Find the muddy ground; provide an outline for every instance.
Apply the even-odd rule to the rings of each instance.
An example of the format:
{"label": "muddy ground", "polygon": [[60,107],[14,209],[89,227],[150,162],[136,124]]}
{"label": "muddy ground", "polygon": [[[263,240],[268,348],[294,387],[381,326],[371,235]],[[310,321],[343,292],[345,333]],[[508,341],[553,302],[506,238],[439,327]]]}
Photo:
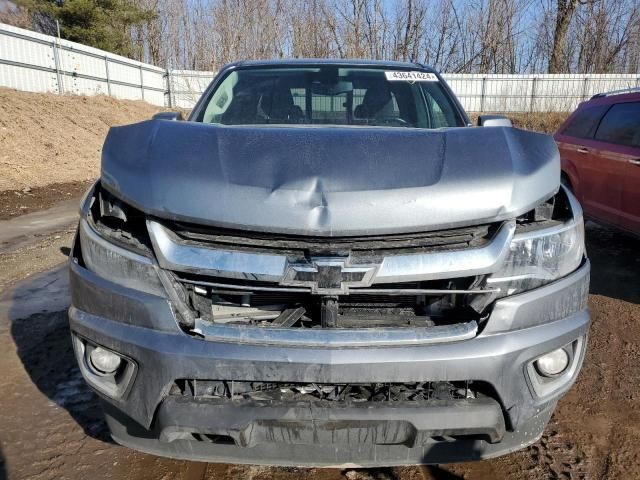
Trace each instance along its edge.
{"label": "muddy ground", "polygon": [[590,304],[594,319],[590,334],[588,354],[578,383],[561,402],[542,439],[532,447],[495,460],[442,466],[354,470],[273,468],[175,461],[135,452],[114,444],[110,439],[95,395],[84,385],[72,354],[65,310],[68,303],[68,283],[63,265],[72,237],[71,228],[51,233],[31,244],[0,253],[0,329],[0,464],[0,477],[46,479],[62,478],[253,479],[503,479],[591,478],[598,479],[638,478],[640,464],[640,240],[589,223],[588,230],[588,248],[593,266]]}
{"label": "muddy ground", "polygon": [[0,190],[0,221],[6,220],[45,209],[65,199],[78,199],[88,189],[94,180],[88,180],[86,181],[79,181],[53,184],[39,187],[27,187],[17,190]]}

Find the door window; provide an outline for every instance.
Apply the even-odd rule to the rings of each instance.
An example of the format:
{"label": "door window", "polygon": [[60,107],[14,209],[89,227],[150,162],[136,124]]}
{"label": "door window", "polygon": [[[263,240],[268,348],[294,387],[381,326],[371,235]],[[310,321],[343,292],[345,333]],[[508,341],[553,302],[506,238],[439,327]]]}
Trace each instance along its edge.
{"label": "door window", "polygon": [[596,127],[600,119],[604,113],[609,107],[608,105],[598,105],[596,106],[590,106],[579,110],[574,116],[562,133],[564,135],[580,138],[591,138]]}
{"label": "door window", "polygon": [[633,102],[629,103],[622,103],[614,105],[606,114],[602,120],[594,138],[600,141],[616,144],[634,147],[640,147],[640,102]]}

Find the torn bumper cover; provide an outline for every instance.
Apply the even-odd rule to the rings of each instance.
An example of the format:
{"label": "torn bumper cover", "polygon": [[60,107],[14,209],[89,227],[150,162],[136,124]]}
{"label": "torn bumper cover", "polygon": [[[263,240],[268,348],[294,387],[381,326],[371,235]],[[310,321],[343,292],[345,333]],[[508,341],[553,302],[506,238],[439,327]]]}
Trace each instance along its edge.
{"label": "torn bumper cover", "polygon": [[[573,384],[583,358],[589,319],[586,303],[589,273],[588,262],[571,274],[551,284],[497,301],[483,331],[466,340],[398,347],[383,343],[369,347],[353,344],[295,347],[256,342],[206,340],[187,335],[178,327],[168,298],[108,281],[73,261],[71,265],[72,301],[70,320],[77,356],[85,379],[103,397],[107,420],[115,440],[136,449],[161,455],[204,461],[317,466],[344,465],[391,465],[459,461],[497,456],[523,447],[539,438],[560,396]],[[96,345],[118,354],[129,368],[115,381],[124,383],[116,395],[100,386],[101,380],[87,359],[87,349]],[[559,348],[566,348],[571,364],[557,377],[543,380],[532,366],[537,357]],[[365,402],[360,391],[370,391]],[[328,330],[316,330],[321,338]],[[77,244],[73,254],[80,254]]]}

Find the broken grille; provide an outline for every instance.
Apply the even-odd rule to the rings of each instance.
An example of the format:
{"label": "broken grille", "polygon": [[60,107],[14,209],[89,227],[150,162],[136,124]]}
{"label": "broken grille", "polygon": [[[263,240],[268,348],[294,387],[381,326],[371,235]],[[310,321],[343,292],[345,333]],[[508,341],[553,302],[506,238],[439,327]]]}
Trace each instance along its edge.
{"label": "broken grille", "polygon": [[477,277],[469,277],[444,281],[410,282],[399,284],[378,284],[376,288],[352,290],[348,295],[314,295],[307,291],[294,289],[265,287],[259,282],[216,283],[225,280],[194,275],[176,274],[179,282],[183,285],[189,302],[197,318],[213,324],[235,324],[286,328],[293,327],[310,328],[317,327],[360,328],[401,327],[424,327],[477,320],[480,316],[471,303],[477,295],[488,297],[491,291],[477,291],[472,289]]}
{"label": "broken grille", "polygon": [[343,383],[339,384],[288,382],[266,382],[183,379],[175,382],[170,394],[189,397],[234,400],[281,401],[293,401],[316,400],[347,403],[370,402],[424,402],[438,400],[455,400],[476,398],[479,393],[475,382],[469,381],[447,382],[373,383]]}
{"label": "broken grille", "polygon": [[[188,327],[227,324],[238,324],[265,327],[340,328],[427,327],[480,321],[485,315],[484,309],[495,297],[496,289],[481,287],[484,271],[492,267],[513,232],[513,224],[484,225],[432,232],[369,237],[327,238],[231,231],[173,223],[170,228],[157,222],[148,222],[161,266],[172,271],[182,296],[194,314],[182,324]],[[429,249],[446,249],[452,252],[429,253]]]}

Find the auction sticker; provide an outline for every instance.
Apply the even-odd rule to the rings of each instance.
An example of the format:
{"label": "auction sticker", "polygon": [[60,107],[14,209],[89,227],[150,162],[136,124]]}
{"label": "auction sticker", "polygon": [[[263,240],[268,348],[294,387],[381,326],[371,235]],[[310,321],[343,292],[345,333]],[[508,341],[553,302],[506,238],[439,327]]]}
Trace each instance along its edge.
{"label": "auction sticker", "polygon": [[406,81],[413,82],[417,81],[430,82],[438,82],[438,77],[434,73],[417,71],[385,71],[385,76],[388,81]]}

